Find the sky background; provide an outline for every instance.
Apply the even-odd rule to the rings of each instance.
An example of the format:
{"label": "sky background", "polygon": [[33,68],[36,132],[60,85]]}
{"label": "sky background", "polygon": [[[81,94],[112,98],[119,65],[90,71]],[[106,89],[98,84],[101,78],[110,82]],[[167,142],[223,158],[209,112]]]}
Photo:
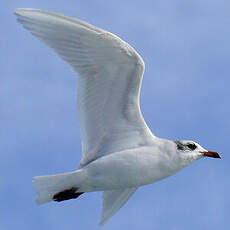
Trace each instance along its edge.
{"label": "sky background", "polygon": [[222,160],[210,159],[201,159],[173,176],[151,185],[141,187],[118,213],[104,225],[103,229],[126,229],[191,230],[215,229],[228,230],[230,225],[230,155],[229,151],[230,139],[230,92],[230,0],[195,0],[191,1],[173,0],[155,0],[143,1],[129,0],[123,1],[58,0],[54,1],[40,0],[4,0],[0,9],[0,23],[1,27],[0,44],[0,203],[0,230],[34,230],[47,229],[52,230],[97,229],[102,207],[101,192],[85,194],[78,199],[60,203],[50,203],[38,207],[34,201],[36,197],[31,183],[33,176],[61,173],[74,170],[78,167],[81,156],[81,147],[76,105],[77,76],[74,72],[48,48],[16,22],[16,18],[13,14],[14,8],[39,8],[61,13],[78,18],[114,33],[133,46],[144,59],[146,66],[141,95],[141,108],[146,121],[155,135],[173,140],[180,139],[192,139],[207,149],[222,153]]}

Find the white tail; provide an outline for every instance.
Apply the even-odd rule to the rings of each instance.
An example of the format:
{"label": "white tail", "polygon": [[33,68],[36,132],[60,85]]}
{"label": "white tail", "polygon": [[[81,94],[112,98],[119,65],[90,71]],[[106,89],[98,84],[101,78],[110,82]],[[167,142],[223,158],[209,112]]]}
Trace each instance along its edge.
{"label": "white tail", "polygon": [[71,189],[72,187],[79,188],[84,178],[81,170],[78,170],[73,172],[61,174],[46,176],[38,176],[34,177],[33,181],[33,185],[37,194],[37,201],[36,199],[37,204],[41,204],[52,201],[53,200],[53,196],[57,193],[67,189]]}

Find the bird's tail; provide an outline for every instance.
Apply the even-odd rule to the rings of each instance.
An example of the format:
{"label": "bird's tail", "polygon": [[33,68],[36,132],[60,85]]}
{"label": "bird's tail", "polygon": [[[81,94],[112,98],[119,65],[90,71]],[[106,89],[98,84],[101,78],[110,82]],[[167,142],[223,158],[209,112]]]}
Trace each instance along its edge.
{"label": "bird's tail", "polygon": [[84,180],[84,174],[81,169],[73,172],[48,176],[38,176],[34,177],[33,181],[33,185],[37,194],[37,201],[36,199],[37,204],[41,204],[52,201],[52,200],[57,201],[61,201],[76,198],[83,193],[78,191],[81,185]]}

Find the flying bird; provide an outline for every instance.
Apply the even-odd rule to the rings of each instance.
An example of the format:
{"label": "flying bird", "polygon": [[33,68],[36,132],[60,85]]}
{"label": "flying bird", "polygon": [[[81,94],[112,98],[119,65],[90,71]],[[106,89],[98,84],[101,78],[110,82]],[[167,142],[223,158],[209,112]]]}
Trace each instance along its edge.
{"label": "flying bird", "polygon": [[80,20],[55,13],[37,9],[16,9],[15,13],[19,22],[34,35],[52,49],[78,73],[78,113],[82,143],[82,158],[78,170],[71,172],[48,176],[37,176],[32,180],[37,196],[37,203],[41,204],[51,201],[59,202],[75,198],[84,193],[95,191],[103,191],[103,206],[100,224],[103,224],[122,207],[138,187],[155,182],[171,175],[198,159],[205,157],[222,158],[217,152],[209,151],[193,141],[179,140],[174,141],[156,137],[147,126],[140,110],[140,91],[145,65],[139,54],[128,44],[115,35]]}

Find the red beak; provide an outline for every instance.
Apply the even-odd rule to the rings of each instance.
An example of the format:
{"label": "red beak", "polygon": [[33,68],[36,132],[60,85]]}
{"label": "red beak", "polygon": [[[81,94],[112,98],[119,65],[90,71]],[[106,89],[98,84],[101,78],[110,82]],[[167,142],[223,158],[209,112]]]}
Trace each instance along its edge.
{"label": "red beak", "polygon": [[201,151],[201,152],[204,156],[216,158],[221,158],[221,155],[216,152],[210,151]]}

